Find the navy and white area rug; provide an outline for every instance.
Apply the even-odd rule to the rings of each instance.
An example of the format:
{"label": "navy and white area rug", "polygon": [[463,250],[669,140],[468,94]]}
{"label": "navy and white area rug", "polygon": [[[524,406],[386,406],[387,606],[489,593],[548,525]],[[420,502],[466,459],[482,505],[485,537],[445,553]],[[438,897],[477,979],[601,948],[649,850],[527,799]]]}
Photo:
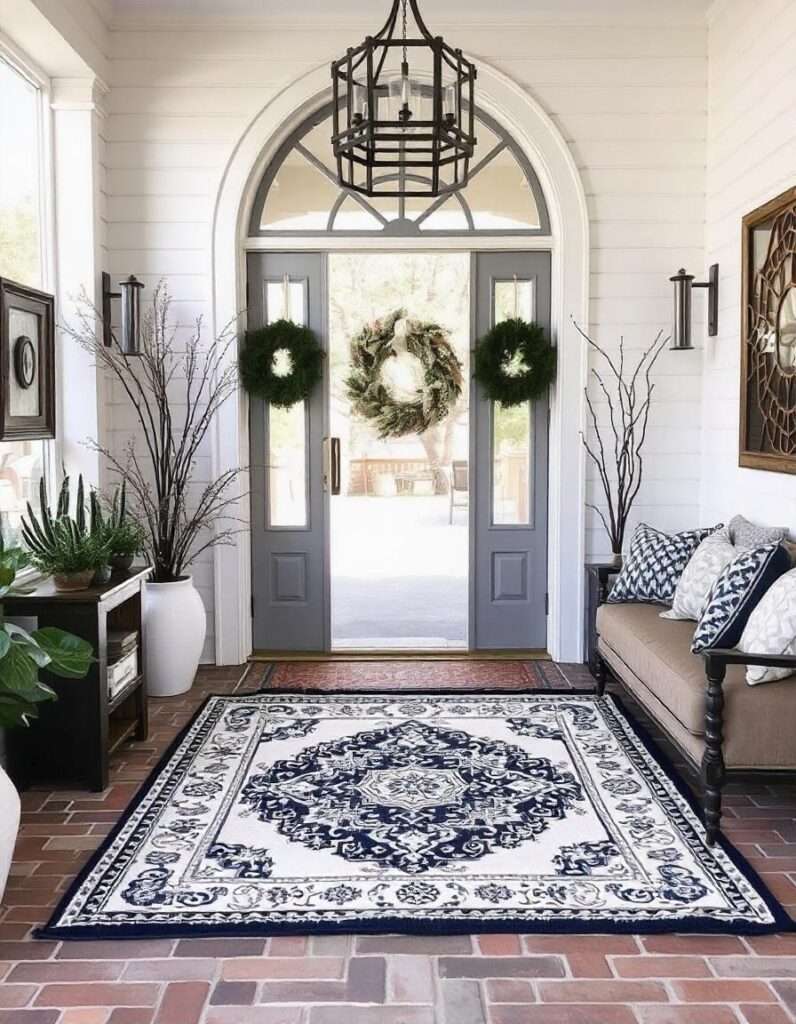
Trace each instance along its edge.
{"label": "navy and white area rug", "polygon": [[790,926],[788,917],[729,845],[705,846],[703,827],[689,800],[611,697],[544,692],[517,694],[326,694],[274,693],[211,697],[166,756],[134,805],[76,882],[42,934],[48,937],[85,938],[341,932],[628,931],[767,932]]}

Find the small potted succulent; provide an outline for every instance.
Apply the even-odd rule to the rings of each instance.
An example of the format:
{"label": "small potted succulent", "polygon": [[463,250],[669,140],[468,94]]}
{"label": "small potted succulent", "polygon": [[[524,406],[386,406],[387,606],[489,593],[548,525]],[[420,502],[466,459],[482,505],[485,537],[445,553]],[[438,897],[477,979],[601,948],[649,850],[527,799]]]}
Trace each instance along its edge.
{"label": "small potted succulent", "polygon": [[112,573],[125,573],[129,571],[137,554],[144,548],[146,536],[143,526],[128,513],[126,499],[126,482],[122,481],[104,512],[97,492],[91,493],[91,533],[104,533],[109,549],[108,579]]}
{"label": "small potted succulent", "polygon": [[[29,632],[16,625],[4,621],[0,604],[0,728],[30,725],[38,714],[38,703],[56,699],[54,691],[39,679],[38,670],[43,668],[57,676],[79,679],[85,676],[91,664],[93,655],[91,645],[78,637],[55,628],[47,627]],[[3,895],[20,820],[20,802],[18,794],[4,770],[0,765],[0,899]],[[7,594],[24,592],[23,588],[15,584],[16,573],[30,562],[28,553],[19,548],[5,549],[0,536],[0,602]]]}
{"label": "small potted succulent", "polygon": [[70,514],[70,480],[66,476],[60,490],[55,515],[50,510],[45,480],[41,478],[39,488],[40,513],[37,518],[29,502],[27,506],[27,517],[22,516],[22,536],[31,553],[33,563],[40,571],[53,576],[56,591],[68,592],[87,589],[99,574],[100,581],[107,575],[103,570],[109,564],[110,540],[106,526],[92,515],[91,522],[86,521],[83,480],[79,476],[74,519]]}
{"label": "small potted succulent", "polygon": [[113,571],[117,573],[128,573],[136,556],[145,546],[145,530],[136,520],[128,517],[113,530],[111,535],[110,562]]}

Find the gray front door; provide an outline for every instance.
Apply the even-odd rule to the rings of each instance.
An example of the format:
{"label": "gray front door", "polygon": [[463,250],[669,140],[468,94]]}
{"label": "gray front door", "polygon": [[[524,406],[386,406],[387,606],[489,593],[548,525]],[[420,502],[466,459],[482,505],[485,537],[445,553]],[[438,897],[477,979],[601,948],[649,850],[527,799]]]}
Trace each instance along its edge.
{"label": "gray front door", "polygon": [[[474,560],[474,648],[479,649],[545,649],[547,640],[547,508],[548,398],[508,409],[486,400],[478,387],[473,405],[475,462],[472,527]],[[495,322],[513,316],[536,321],[550,331],[550,254],[545,252],[477,253],[474,258],[475,338],[482,336]]]}
{"label": "gray front door", "polygon": [[[324,388],[318,387],[310,399],[284,411],[254,397],[250,404],[253,630],[254,650],[323,651],[327,644],[327,603],[324,573],[325,511],[323,476]],[[248,324],[251,329],[285,317],[310,327],[325,347],[326,330],[324,257],[317,253],[249,253],[247,262],[248,284]]]}

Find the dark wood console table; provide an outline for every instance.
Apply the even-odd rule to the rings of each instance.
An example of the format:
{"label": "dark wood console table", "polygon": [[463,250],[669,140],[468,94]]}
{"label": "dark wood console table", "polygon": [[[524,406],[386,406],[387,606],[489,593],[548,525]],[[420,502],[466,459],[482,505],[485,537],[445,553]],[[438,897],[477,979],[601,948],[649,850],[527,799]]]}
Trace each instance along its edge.
{"label": "dark wood console table", "polygon": [[621,560],[606,559],[606,560],[587,562],[585,566],[586,574],[586,602],[584,623],[585,631],[584,643],[585,653],[585,660],[594,675],[597,669],[596,655],[597,649],[596,616],[598,607],[607,599],[612,577],[616,576],[621,570]]}
{"label": "dark wood console table", "polygon": [[[128,739],[145,740],[148,730],[142,637],[142,585],[151,571],[147,568],[111,580],[108,584],[75,593],[57,593],[51,579],[45,580],[32,593],[7,597],[3,603],[6,618],[36,617],[39,627],[59,627],[88,641],[94,650],[95,659],[85,679],[62,679],[41,669],[41,679],[55,690],[59,699],[39,704],[39,718],[28,727],[7,732],[10,776],[21,789],[35,783],[78,783],[99,792],[108,786],[109,756]],[[110,701],[107,682],[109,630],[137,630],[139,673]]]}

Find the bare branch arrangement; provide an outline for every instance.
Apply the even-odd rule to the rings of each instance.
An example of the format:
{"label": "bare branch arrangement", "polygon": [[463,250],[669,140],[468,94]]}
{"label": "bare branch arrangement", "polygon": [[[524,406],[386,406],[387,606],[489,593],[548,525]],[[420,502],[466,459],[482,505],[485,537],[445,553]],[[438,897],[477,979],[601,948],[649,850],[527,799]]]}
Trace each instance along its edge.
{"label": "bare branch arrangement", "polygon": [[629,513],[641,486],[644,467],[642,452],[646,438],[649,413],[655,385],[651,379],[651,371],[670,338],[659,331],[651,345],[644,350],[634,366],[626,366],[624,339],[620,337],[618,355],[614,358],[575,324],[577,331],[606,365],[607,371],[592,367],[590,374],[608,404],[609,427],[600,427],[593,399],[588,388],[584,389],[592,434],[581,433],[581,439],[588,457],[596,468],[606,501],[606,511],[593,504],[586,505],[599,516],[609,538],[613,555],[621,554]]}
{"label": "bare branch arrangement", "polygon": [[[141,353],[129,354],[123,351],[114,335],[111,347],[105,347],[96,326],[100,316],[86,294],[82,294],[74,326],[64,325],[63,330],[95,358],[97,366],[108,371],[121,386],[135,413],[140,429],[121,455],[96,442],[93,447],[106,459],[110,467],[126,483],[132,511],[146,529],[145,550],[153,566],[153,582],[170,582],[180,578],[200,553],[217,544],[228,544],[239,529],[230,510],[240,496],[230,492],[240,470],[228,470],[196,491],[194,480],[197,458],[215,415],[237,387],[237,365],[228,355],[236,339],[232,321],[207,349],[202,345],[202,319],[195,320],[189,338],[178,349],[177,330],[170,322],[171,299],[164,281],[153,290],[151,303],[141,323]],[[136,444],[141,438],[143,451]]]}

